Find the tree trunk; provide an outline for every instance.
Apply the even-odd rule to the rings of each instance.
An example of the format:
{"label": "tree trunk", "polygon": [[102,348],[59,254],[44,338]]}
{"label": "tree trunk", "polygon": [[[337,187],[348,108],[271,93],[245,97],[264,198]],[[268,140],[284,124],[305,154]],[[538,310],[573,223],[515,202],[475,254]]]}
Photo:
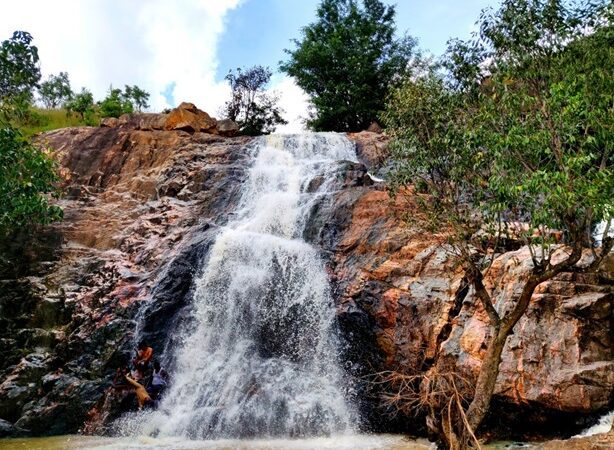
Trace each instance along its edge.
{"label": "tree trunk", "polygon": [[485,292],[481,277],[474,277],[474,286],[488,313],[493,327],[493,335],[489,342],[476,384],[474,397],[467,411],[467,421],[472,431],[476,432],[488,411],[495,387],[503,350],[508,336],[512,334],[514,326],[525,314],[533,294],[539,284],[552,278],[563,271],[569,269],[579,261],[582,253],[581,241],[576,240],[571,254],[564,260],[545,271],[536,266],[532,275],[528,278],[518,299],[512,310],[499,320],[493,305],[485,303],[488,296]]}
{"label": "tree trunk", "polygon": [[488,411],[498,375],[502,354],[508,335],[496,329],[489,343],[485,357],[484,357],[476,385],[474,397],[467,411],[468,422],[472,430],[476,430],[483,420]]}
{"label": "tree trunk", "polygon": [[[495,387],[503,350],[508,337],[512,332],[514,327],[518,321],[525,313],[530,303],[531,298],[536,288],[542,280],[535,275],[531,275],[524,286],[522,292],[513,309],[500,320],[493,324],[493,334],[487,348],[476,384],[474,397],[467,411],[467,419],[470,427],[475,432],[483,420],[488,411]],[[480,280],[478,287],[483,287]],[[495,319],[491,316],[491,321]]]}

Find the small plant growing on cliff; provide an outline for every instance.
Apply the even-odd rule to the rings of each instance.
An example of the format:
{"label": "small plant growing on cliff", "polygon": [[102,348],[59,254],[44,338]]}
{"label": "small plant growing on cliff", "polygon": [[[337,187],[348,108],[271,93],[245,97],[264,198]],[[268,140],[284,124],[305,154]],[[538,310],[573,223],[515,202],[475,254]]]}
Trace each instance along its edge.
{"label": "small plant growing on cliff", "polygon": [[286,51],[289,55],[289,60],[280,64],[281,70],[294,77],[298,85],[310,95],[315,112],[307,124],[315,131],[358,131],[366,129],[378,116],[385,106],[385,99],[389,89],[407,71],[416,41],[408,37],[397,39],[395,35],[395,6],[387,6],[379,0],[322,0],[317,11],[317,20],[303,29],[301,40],[295,40],[296,49]]}
{"label": "small plant growing on cliff", "polygon": [[[465,269],[465,276],[473,289],[471,296],[487,316],[491,327],[472,398],[465,412],[439,425],[441,438],[451,446],[466,447],[488,412],[507,338],[527,310],[538,285],[564,272],[588,272],[596,270],[613,247],[614,240],[608,233],[614,212],[614,156],[612,152],[612,102],[614,55],[612,43],[612,6],[603,1],[583,7],[554,0],[505,0],[498,12],[486,11],[481,15],[479,35],[471,42],[451,41],[444,64],[447,70],[443,75],[436,67],[423,77],[409,80],[391,94],[385,118],[392,135],[396,166],[393,186],[398,193],[409,185],[420,186],[422,197],[421,207],[429,221],[443,225],[449,233],[448,245]],[[492,292],[483,281],[506,241],[521,242],[532,263],[522,289],[504,310],[493,302]],[[594,226],[598,223],[607,223],[601,236],[594,236]],[[436,411],[430,419],[437,423]]]}
{"label": "small plant growing on cliff", "polygon": [[225,78],[229,82],[232,92],[232,97],[224,106],[223,115],[237,123],[241,134],[248,135],[255,135],[268,134],[274,131],[277,125],[282,125],[287,123],[281,115],[283,111],[277,106],[278,98],[275,93],[266,91],[266,87],[270,80],[272,73],[269,69],[261,66],[256,66],[243,70],[239,68],[234,72],[230,71]]}

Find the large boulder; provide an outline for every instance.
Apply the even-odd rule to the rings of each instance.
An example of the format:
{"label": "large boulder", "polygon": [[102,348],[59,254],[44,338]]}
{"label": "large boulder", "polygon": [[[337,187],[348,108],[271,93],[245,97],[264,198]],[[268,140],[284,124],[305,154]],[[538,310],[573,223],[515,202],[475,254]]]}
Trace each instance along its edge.
{"label": "large boulder", "polygon": [[101,119],[100,124],[101,127],[111,128],[115,128],[119,125],[119,121],[118,118],[112,117],[106,117]]}
{"label": "large boulder", "polygon": [[360,162],[364,164],[373,175],[384,176],[389,170],[386,164],[389,164],[390,150],[388,145],[389,141],[389,137],[379,132],[364,131],[357,133],[349,133],[348,137],[356,143],[356,153]]}
{"label": "large boulder", "polygon": [[170,111],[166,119],[164,127],[165,130],[181,130],[191,132],[196,132],[200,131],[213,134],[217,134],[217,122],[205,112],[199,109],[192,103],[183,102],[176,108]]}
{"label": "large boulder", "polygon": [[123,114],[118,120],[118,125],[124,127],[137,130],[151,131],[154,130],[163,130],[167,120],[167,114],[151,113],[135,113],[131,114]]}
{"label": "large boulder", "polygon": [[217,130],[220,135],[230,137],[238,135],[239,131],[239,126],[233,121],[229,119],[223,119],[217,121]]}

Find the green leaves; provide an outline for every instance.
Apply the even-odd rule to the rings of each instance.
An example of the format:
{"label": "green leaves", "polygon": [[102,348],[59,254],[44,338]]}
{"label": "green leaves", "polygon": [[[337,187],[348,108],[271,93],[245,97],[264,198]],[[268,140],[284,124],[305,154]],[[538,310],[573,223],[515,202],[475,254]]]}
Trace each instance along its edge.
{"label": "green leaves", "polygon": [[451,41],[444,65],[447,71],[443,76],[434,66],[427,77],[408,80],[390,96],[384,117],[392,135],[396,171],[393,175],[394,188],[419,181],[424,190],[438,200],[432,204],[426,203],[427,212],[436,213],[442,221],[455,227],[459,237],[468,235],[467,230],[478,228],[481,222],[486,228],[497,229],[498,225],[523,224],[529,243],[535,230],[562,230],[570,241],[592,242],[590,231],[595,223],[610,218],[614,209],[614,183],[612,141],[612,114],[614,103],[614,34],[611,23],[612,7],[603,2],[583,9],[557,1],[524,0],[506,0],[498,12],[488,11],[482,15],[479,36],[471,42]]}
{"label": "green leaves", "polygon": [[148,101],[150,96],[150,94],[142,89],[136,85],[132,86],[126,85],[124,91],[123,96],[125,100],[131,103],[136,110],[140,112],[144,109],[149,107]]}
{"label": "green leaves", "polygon": [[363,0],[361,9],[357,0],[323,0],[318,8],[316,21],[303,29],[303,35],[301,41],[295,41],[296,49],[286,51],[290,56],[290,60],[280,64],[280,69],[296,79],[298,85],[310,95],[314,110],[314,114],[308,123],[311,128],[320,131],[357,131],[367,128],[383,109],[389,87],[405,74],[416,41],[408,37],[398,40],[394,38],[394,7],[386,6],[379,0]]}
{"label": "green leaves", "polygon": [[58,76],[50,75],[48,79],[39,86],[39,94],[41,99],[46,108],[53,109],[62,105],[71,99],[73,95],[68,75],[66,72],[60,72]]}
{"label": "green leaves", "polygon": [[134,108],[130,98],[120,89],[114,89],[111,85],[107,96],[99,104],[100,113],[102,117],[114,117],[116,118],[124,114],[133,112]]}
{"label": "green leaves", "polygon": [[[111,87],[109,89],[107,96],[98,104],[100,113],[102,117],[118,117],[124,114],[132,113],[135,109],[139,112],[148,107],[149,93],[143,90],[136,85],[132,86],[126,85],[124,91]],[[84,114],[93,108],[93,99],[88,91],[83,89],[82,94],[76,97],[76,101],[69,105],[71,110]]]}
{"label": "green leaves", "polygon": [[51,204],[50,200],[59,193],[57,186],[59,182],[56,164],[49,155],[31,145],[21,137],[18,131],[8,125],[3,125],[0,129],[0,236],[18,228],[26,227],[36,223],[46,224],[61,219],[63,211],[58,207]]}
{"label": "green leaves", "polygon": [[232,97],[224,106],[224,115],[238,124],[241,135],[255,135],[268,134],[274,131],[277,125],[288,123],[280,116],[283,112],[277,104],[279,98],[275,93],[266,90],[266,86],[270,80],[272,73],[269,69],[261,66],[254,66],[243,71],[240,67],[235,73],[230,71],[225,78],[229,82],[232,92]]}
{"label": "green leaves", "polygon": [[10,39],[3,41],[0,45],[0,104],[7,103],[13,103],[16,98],[31,97],[32,90],[37,84],[41,77],[40,72],[38,51],[37,47],[31,44],[32,40],[32,36],[28,33],[24,31],[15,31]]}

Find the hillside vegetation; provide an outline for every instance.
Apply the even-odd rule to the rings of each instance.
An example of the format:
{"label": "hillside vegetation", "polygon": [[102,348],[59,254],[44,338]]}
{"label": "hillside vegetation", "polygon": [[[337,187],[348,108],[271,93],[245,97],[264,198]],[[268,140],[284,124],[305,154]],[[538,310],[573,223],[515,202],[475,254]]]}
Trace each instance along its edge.
{"label": "hillside vegetation", "polygon": [[39,133],[68,127],[83,126],[89,125],[93,126],[98,124],[99,118],[95,116],[83,119],[77,115],[73,114],[62,108],[56,109],[33,108],[30,112],[29,117],[19,120],[15,120],[13,123],[21,132],[24,137],[30,137]]}

